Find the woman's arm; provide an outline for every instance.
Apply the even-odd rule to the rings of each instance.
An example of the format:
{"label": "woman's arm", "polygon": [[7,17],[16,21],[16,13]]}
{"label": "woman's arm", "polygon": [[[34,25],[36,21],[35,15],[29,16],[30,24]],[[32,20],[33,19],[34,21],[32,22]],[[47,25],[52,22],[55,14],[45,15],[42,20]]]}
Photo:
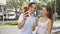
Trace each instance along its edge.
{"label": "woman's arm", "polygon": [[48,24],[48,34],[51,34],[52,29],[53,25],[53,21],[50,20]]}

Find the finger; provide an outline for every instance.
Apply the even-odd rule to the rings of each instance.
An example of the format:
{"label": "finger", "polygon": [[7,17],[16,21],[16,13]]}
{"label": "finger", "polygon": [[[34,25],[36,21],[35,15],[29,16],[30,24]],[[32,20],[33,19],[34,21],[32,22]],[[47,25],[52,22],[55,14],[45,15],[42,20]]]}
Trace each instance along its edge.
{"label": "finger", "polygon": [[26,16],[28,16],[28,14],[23,15]]}
{"label": "finger", "polygon": [[23,13],[25,13],[29,12],[27,11],[25,12]]}
{"label": "finger", "polygon": [[29,15],[27,14],[25,15],[23,16],[26,17]]}
{"label": "finger", "polygon": [[23,13],[25,14],[29,13],[27,12]]}
{"label": "finger", "polygon": [[27,14],[29,13],[25,14],[23,15],[29,15]]}

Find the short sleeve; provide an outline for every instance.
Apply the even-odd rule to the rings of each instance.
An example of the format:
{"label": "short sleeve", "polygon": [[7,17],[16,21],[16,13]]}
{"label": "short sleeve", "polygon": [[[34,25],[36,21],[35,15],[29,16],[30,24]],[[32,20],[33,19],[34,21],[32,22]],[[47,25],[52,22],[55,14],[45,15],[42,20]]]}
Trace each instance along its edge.
{"label": "short sleeve", "polygon": [[23,14],[21,14],[18,19],[18,23],[20,23],[23,19]]}

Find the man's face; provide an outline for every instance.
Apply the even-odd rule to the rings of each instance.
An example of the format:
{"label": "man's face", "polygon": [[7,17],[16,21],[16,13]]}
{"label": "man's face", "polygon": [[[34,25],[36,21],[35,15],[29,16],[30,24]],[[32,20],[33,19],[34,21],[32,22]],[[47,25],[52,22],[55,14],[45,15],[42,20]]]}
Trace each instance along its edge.
{"label": "man's face", "polygon": [[31,10],[30,13],[34,13],[36,9],[36,5],[34,4],[33,3],[31,8],[30,6]]}

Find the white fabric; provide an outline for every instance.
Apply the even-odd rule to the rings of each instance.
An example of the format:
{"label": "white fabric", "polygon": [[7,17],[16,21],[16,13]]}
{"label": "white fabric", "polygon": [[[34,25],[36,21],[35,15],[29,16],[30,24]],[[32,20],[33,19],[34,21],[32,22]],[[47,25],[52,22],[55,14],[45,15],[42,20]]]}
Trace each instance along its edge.
{"label": "white fabric", "polygon": [[[32,27],[33,23],[37,22],[36,21],[34,16],[33,15],[29,15],[29,17],[27,17],[27,19],[24,25],[20,30],[19,28],[18,34],[32,34]],[[21,14],[18,20],[18,24],[19,23],[21,22],[23,18],[23,14]]]}
{"label": "white fabric", "polygon": [[47,21],[42,23],[42,22],[39,21],[38,23],[38,27],[37,32],[39,34],[47,34],[48,30],[47,31],[48,27],[48,24],[49,20],[47,20]]}

